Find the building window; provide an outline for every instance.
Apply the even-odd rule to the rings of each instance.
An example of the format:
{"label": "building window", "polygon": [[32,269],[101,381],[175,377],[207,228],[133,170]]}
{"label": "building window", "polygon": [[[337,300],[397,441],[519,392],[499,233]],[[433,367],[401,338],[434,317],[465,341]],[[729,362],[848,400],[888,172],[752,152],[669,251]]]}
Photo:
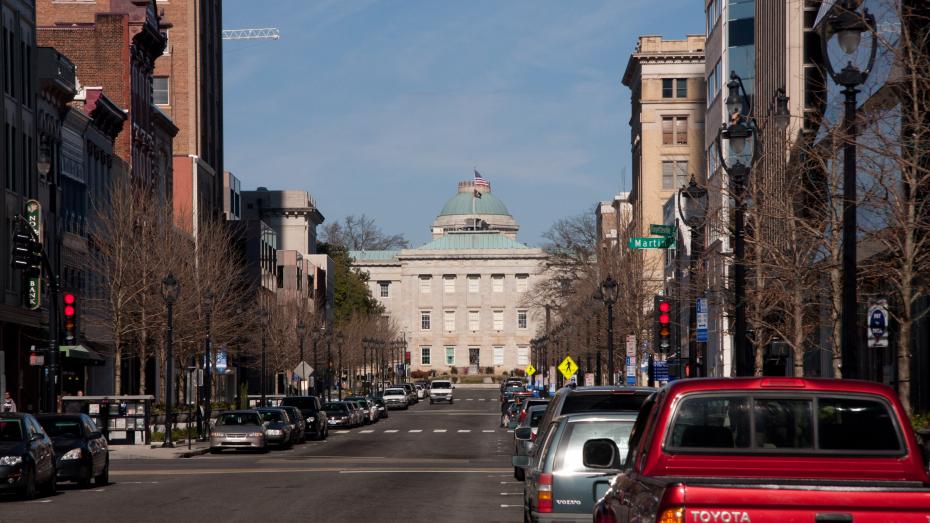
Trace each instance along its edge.
{"label": "building window", "polygon": [[421,347],[420,361],[422,365],[431,365],[431,347]]}
{"label": "building window", "polygon": [[419,289],[421,293],[426,294],[431,293],[431,285],[432,277],[428,275],[421,275],[419,278]]}
{"label": "building window", "polygon": [[687,145],[688,120],[688,116],[662,116],[663,145]]}
{"label": "building window", "polygon": [[153,96],[153,103],[156,105],[170,105],[169,90],[169,78],[165,76],[152,76]]}
{"label": "building window", "polygon": [[455,347],[445,347],[445,359],[446,365],[450,366],[455,365]]}
{"label": "building window", "polygon": [[450,332],[455,330],[455,311],[444,311],[444,330]]}
{"label": "building window", "polygon": [[517,348],[517,365],[529,365],[529,347],[521,346]]}
{"label": "building window", "polygon": [[667,79],[662,79],[662,98],[673,98],[673,79]]}
{"label": "building window", "polygon": [[431,330],[431,311],[421,311],[420,316],[421,314],[421,330]]}
{"label": "building window", "polygon": [[499,310],[495,310],[497,311],[493,311],[493,326],[494,330],[501,331],[504,327],[503,311]]}
{"label": "building window", "polygon": [[161,34],[165,41],[165,48],[163,52],[163,55],[170,55],[170,30],[166,30],[161,32]]}
{"label": "building window", "polygon": [[687,160],[667,160],[662,162],[662,188],[665,190],[671,190],[681,186],[687,183],[688,164]]}
{"label": "building window", "polygon": [[276,284],[277,288],[284,288],[284,266],[277,266],[276,279]]}
{"label": "building window", "polygon": [[480,293],[480,275],[468,275],[468,293]]}
{"label": "building window", "polygon": [[493,349],[493,365],[504,365],[504,348],[501,346],[494,346]]}
{"label": "building window", "polygon": [[468,312],[468,316],[469,330],[476,331],[480,330],[480,311],[474,310]]}
{"label": "building window", "polygon": [[517,325],[519,329],[528,329],[528,318],[526,310],[517,310]]}
{"label": "building window", "polygon": [[378,285],[379,285],[380,293],[380,297],[385,298],[390,296],[390,282],[379,282]]}
{"label": "building window", "polygon": [[678,78],[676,79],[666,78],[662,80],[662,98],[687,98],[687,78]]}
{"label": "building window", "polygon": [[688,98],[687,79],[683,78],[678,78],[680,79],[676,79],[676,98]]}
{"label": "building window", "polygon": [[455,292],[455,285],[456,277],[453,275],[447,275],[443,277],[443,281],[444,293],[451,294]]}
{"label": "building window", "polygon": [[492,292],[496,293],[500,293],[504,292],[504,275],[492,275]]}
{"label": "building window", "polygon": [[516,274],[516,288],[517,292],[526,292],[528,289],[528,274]]}
{"label": "building window", "polygon": [[707,106],[709,107],[714,101],[721,90],[721,84],[723,80],[721,73],[721,63],[719,59],[712,70],[708,73],[707,82]]}

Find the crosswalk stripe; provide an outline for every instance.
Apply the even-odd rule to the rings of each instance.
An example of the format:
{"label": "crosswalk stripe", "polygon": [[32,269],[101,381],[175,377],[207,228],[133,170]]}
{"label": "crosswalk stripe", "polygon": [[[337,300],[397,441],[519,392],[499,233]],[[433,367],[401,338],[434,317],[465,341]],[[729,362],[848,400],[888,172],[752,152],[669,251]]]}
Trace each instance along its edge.
{"label": "crosswalk stripe", "polygon": [[473,398],[468,398],[465,400],[469,401],[473,401],[475,399]]}
{"label": "crosswalk stripe", "polygon": [[445,429],[434,429],[433,432],[436,433],[444,433],[448,431]]}
{"label": "crosswalk stripe", "polygon": [[420,429],[412,429],[407,432],[414,433],[419,433],[423,431]]}
{"label": "crosswalk stripe", "polygon": [[389,429],[391,430],[386,430],[383,432],[388,433],[395,433],[399,431],[395,429]]}
{"label": "crosswalk stripe", "polygon": [[371,433],[376,432],[373,430],[361,430],[360,433]]}
{"label": "crosswalk stripe", "polygon": [[461,429],[456,432],[461,433],[469,433],[472,431],[468,429]]}

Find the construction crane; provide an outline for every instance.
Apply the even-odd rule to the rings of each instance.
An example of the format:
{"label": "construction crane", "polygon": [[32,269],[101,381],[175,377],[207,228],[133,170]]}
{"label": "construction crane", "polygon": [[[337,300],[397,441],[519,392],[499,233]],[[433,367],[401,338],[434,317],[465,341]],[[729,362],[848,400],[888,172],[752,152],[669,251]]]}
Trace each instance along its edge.
{"label": "construction crane", "polygon": [[242,29],[222,30],[222,40],[256,40],[265,39],[278,40],[280,36],[278,28],[255,28],[251,29]]}

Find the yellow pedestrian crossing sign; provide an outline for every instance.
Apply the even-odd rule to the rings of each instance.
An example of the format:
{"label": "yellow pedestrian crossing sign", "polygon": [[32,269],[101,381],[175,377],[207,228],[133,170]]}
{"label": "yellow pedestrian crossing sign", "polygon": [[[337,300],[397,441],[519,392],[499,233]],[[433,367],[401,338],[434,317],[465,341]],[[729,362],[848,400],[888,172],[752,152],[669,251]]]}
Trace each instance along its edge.
{"label": "yellow pedestrian crossing sign", "polygon": [[525,369],[525,373],[527,376],[531,376],[535,374],[536,373],[536,369],[535,368],[532,364],[529,364]]}
{"label": "yellow pedestrian crossing sign", "polygon": [[573,360],[570,356],[566,356],[564,360],[559,364],[558,368],[566,380],[570,379],[578,370],[578,366]]}

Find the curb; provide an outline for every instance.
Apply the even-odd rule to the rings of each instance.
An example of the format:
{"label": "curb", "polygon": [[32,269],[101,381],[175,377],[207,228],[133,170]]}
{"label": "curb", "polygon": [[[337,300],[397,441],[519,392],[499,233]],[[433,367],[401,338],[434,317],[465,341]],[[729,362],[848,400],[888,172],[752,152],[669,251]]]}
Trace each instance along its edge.
{"label": "curb", "polygon": [[190,451],[186,451],[179,454],[178,458],[189,458],[201,455],[208,453],[210,449],[208,448],[196,449]]}

